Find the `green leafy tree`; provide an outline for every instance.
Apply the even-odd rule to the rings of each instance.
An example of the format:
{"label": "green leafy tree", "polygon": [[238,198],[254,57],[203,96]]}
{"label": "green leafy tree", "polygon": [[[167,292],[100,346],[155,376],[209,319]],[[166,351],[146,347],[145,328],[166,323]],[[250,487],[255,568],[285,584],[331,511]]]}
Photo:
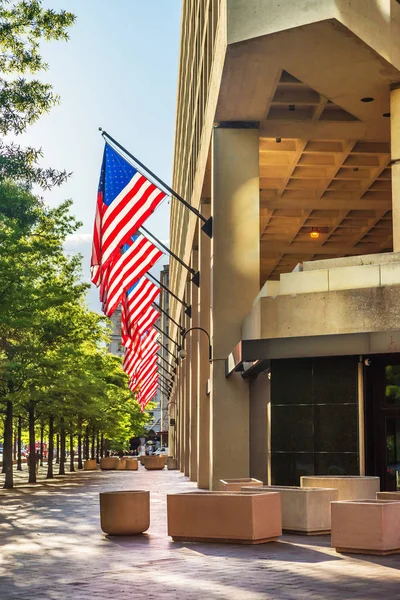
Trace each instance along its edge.
{"label": "green leafy tree", "polygon": [[[40,53],[40,43],[44,41],[68,39],[68,30],[75,21],[75,16],[71,13],[63,10],[58,12],[51,9],[43,9],[41,0],[0,0],[0,72],[7,77],[0,77],[0,131],[3,135],[23,133],[29,125],[34,124],[42,114],[46,113],[60,101],[50,84],[41,82],[31,76],[49,68]],[[45,188],[61,184],[67,177],[67,173],[39,167],[38,162],[42,155],[40,149],[26,148],[0,141],[0,182],[10,179],[31,184],[35,183]],[[28,73],[30,78],[25,78]]]}

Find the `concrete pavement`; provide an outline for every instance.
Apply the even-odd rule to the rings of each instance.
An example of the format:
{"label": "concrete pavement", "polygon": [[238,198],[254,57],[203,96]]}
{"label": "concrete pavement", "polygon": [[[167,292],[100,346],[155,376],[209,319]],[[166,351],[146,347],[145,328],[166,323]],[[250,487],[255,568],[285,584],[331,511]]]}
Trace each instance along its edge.
{"label": "concrete pavement", "polygon": [[[332,600],[400,599],[400,555],[377,557],[360,555],[351,557],[340,555],[330,548],[330,536],[309,537],[284,535],[279,542],[256,546],[174,543],[167,536],[166,511],[166,493],[194,490],[195,485],[177,471],[146,471],[141,466],[139,472],[79,472],[34,486],[22,483],[28,477],[26,472],[17,475],[17,489],[0,491],[0,600],[86,600],[167,599],[293,600],[302,598]],[[149,489],[151,493],[151,527],[145,535],[131,538],[108,538],[100,531],[98,494],[101,490]]]}

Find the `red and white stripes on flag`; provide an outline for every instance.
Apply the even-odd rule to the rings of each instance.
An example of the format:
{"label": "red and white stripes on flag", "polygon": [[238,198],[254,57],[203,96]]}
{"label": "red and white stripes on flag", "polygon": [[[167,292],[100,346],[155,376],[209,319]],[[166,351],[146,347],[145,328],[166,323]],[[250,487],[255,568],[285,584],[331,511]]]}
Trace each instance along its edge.
{"label": "red and white stripes on flag", "polygon": [[[142,277],[134,288],[124,295],[121,304],[121,330],[122,344],[126,347],[132,347],[139,336],[145,333],[146,328],[149,328],[155,321],[152,322],[151,315],[155,315],[154,311],[147,315],[147,317],[141,320],[142,315],[149,309],[152,303],[160,293],[160,289],[145,277]],[[156,319],[158,318],[158,313]]]}
{"label": "red and white stripes on flag", "polygon": [[143,235],[138,235],[126,252],[120,255],[116,261],[109,266],[107,277],[107,284],[105,297],[103,301],[103,310],[107,316],[111,316],[121,301],[123,293],[134,285],[164,254]]}
{"label": "red and white stripes on flag", "polygon": [[130,321],[133,322],[137,321],[140,315],[156,300],[160,293],[160,289],[146,277],[142,277],[135,287],[126,294],[126,303],[128,316]]}

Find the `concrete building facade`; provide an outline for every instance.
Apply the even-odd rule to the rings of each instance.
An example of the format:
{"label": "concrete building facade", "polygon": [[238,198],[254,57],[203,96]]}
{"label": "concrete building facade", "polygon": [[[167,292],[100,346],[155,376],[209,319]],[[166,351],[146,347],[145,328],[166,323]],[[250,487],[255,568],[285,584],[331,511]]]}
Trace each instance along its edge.
{"label": "concrete building facade", "polygon": [[[297,485],[302,474],[379,474],[383,489],[400,489],[400,3],[396,0],[319,0],[191,0],[183,1],[173,187],[202,214],[213,218],[213,236],[211,240],[199,229],[199,220],[174,199],[171,208],[171,249],[200,272],[200,289],[189,282],[186,271],[176,261],[170,261],[170,289],[192,305],[192,320],[185,317],[178,302],[171,300],[170,315],[186,329],[200,326],[186,335],[187,358],[180,363],[171,400],[176,406],[176,423],[173,427],[174,449],[181,470],[202,488],[216,489],[221,478],[256,476],[266,483]],[[180,330],[172,324],[168,334],[181,344]],[[210,361],[208,335],[213,350]]]}

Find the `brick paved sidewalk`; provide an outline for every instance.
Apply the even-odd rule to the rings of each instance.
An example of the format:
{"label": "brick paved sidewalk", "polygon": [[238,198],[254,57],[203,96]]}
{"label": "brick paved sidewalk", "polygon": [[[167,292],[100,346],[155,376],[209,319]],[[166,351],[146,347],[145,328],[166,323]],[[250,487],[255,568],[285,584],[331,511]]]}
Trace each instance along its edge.
{"label": "brick paved sidewalk", "polygon": [[[79,472],[34,486],[18,484],[16,490],[0,490],[0,600],[128,600],[175,599],[283,600],[308,599],[362,600],[371,599],[400,600],[400,555],[380,558],[369,556],[344,557],[335,553],[330,547],[330,538],[326,536],[309,537],[284,535],[278,543],[255,546],[174,543],[166,536],[166,493],[196,489],[177,471],[145,471],[141,466],[139,472]],[[113,489],[149,489],[151,493],[151,526],[147,534],[134,538],[107,538],[101,532],[99,522],[98,492]]]}

